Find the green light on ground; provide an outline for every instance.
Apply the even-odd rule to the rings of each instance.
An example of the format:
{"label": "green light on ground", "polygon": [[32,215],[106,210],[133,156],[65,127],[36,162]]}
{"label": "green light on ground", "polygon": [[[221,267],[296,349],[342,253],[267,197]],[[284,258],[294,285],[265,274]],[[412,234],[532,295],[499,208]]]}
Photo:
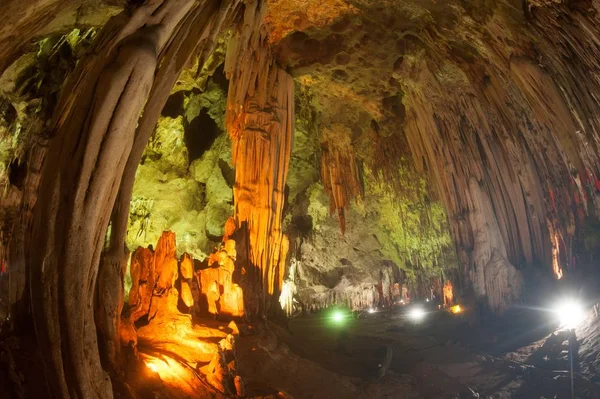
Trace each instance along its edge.
{"label": "green light on ground", "polygon": [[345,317],[344,313],[340,311],[334,311],[332,317],[333,321],[337,323],[341,323],[344,319]]}

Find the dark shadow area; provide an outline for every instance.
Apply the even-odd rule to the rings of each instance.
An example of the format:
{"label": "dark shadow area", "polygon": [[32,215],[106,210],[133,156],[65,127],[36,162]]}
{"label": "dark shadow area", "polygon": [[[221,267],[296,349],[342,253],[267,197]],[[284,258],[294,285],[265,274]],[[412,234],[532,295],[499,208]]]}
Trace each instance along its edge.
{"label": "dark shadow area", "polygon": [[523,307],[524,308],[511,308],[502,317],[493,317],[489,315],[476,327],[472,327],[465,321],[456,325],[432,330],[432,335],[455,341],[493,356],[501,356],[506,353],[513,351],[536,342],[546,337],[556,329],[556,324],[552,321],[547,312]]}
{"label": "dark shadow area", "polygon": [[44,376],[43,364],[36,339],[33,333],[33,326],[31,326],[31,333],[18,336],[13,335],[9,336],[4,336],[0,333],[0,397],[4,399],[38,398],[41,399],[50,397]]}
{"label": "dark shadow area", "polygon": [[179,91],[172,94],[168,99],[162,111],[162,116],[176,118],[179,116],[184,115],[184,91]]}
{"label": "dark shadow area", "polygon": [[185,126],[184,140],[188,151],[190,163],[199,158],[210,148],[216,139],[222,132],[214,120],[210,117],[205,109],[202,109],[199,115],[190,122],[190,124]]}
{"label": "dark shadow area", "polygon": [[221,170],[221,172],[229,187],[233,187],[235,183],[235,170],[231,167],[229,166],[227,162],[222,159],[219,159],[218,162],[219,167]]}
{"label": "dark shadow area", "polygon": [[229,81],[226,77],[224,71],[224,63],[223,63],[217,67],[211,78],[214,83],[217,84],[226,94],[228,91],[229,85]]}
{"label": "dark shadow area", "polygon": [[14,160],[9,167],[9,179],[10,183],[20,189],[22,190],[25,179],[27,175],[27,166],[26,162],[19,162],[19,160]]}

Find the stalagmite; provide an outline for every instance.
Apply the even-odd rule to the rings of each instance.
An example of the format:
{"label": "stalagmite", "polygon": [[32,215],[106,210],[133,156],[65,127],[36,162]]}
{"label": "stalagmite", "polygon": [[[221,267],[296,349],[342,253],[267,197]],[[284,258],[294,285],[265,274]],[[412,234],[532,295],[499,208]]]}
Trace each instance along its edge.
{"label": "stalagmite", "polygon": [[140,248],[132,253],[130,264],[130,273],[132,284],[129,293],[129,304],[131,308],[131,319],[134,322],[146,315],[149,309],[152,295],[154,290],[155,282],[154,255],[153,251],[147,248]]}
{"label": "stalagmite", "polygon": [[201,310],[209,313],[214,316],[221,314],[226,316],[239,317],[244,315],[244,294],[241,287],[233,281],[235,269],[236,252],[234,240],[228,239],[221,248],[211,255],[208,261],[209,268],[198,270],[197,277],[201,294],[207,304],[208,308]]}
{"label": "stalagmite", "polygon": [[454,303],[454,293],[452,284],[449,279],[445,281],[443,288],[443,302],[444,306],[452,306]]}
{"label": "stalagmite", "polygon": [[266,313],[270,302],[275,301],[281,289],[287,254],[287,239],[281,230],[282,215],[285,198],[285,186],[292,144],[294,124],[294,86],[292,77],[278,66],[271,53],[267,36],[261,26],[267,2],[247,3],[242,30],[230,42],[226,58],[225,73],[230,80],[226,120],[227,129],[233,141],[233,159],[236,169],[236,182],[234,188],[235,214],[238,228],[246,229],[249,243],[248,265],[244,265],[249,283],[261,288],[256,297],[250,297],[250,291],[245,291],[245,301],[260,304],[260,311]]}
{"label": "stalagmite", "polygon": [[184,254],[180,264],[181,288],[181,299],[187,307],[193,307],[194,301],[190,284],[193,277],[194,268],[192,258],[188,254]]}
{"label": "stalagmite", "polygon": [[[161,377],[167,379],[167,383],[177,386],[191,395],[201,387],[192,388],[197,377],[194,372],[184,371],[188,368],[200,370],[213,388],[227,394],[236,393],[234,379],[238,378],[234,358],[234,337],[216,329],[192,323],[191,309],[182,312],[178,306],[179,300],[183,300],[189,309],[194,302],[194,298],[184,296],[176,287],[184,287],[193,277],[193,259],[185,253],[178,264],[176,257],[176,238],[173,232],[164,232],[159,239],[155,251],[145,248],[139,248],[132,254],[131,267],[132,285],[130,293],[130,301],[131,311],[122,324],[126,330],[126,326],[142,319],[143,323],[138,323],[136,347],[149,367],[154,367]],[[223,288],[217,285],[217,281],[227,284],[227,276],[231,277],[229,272],[221,279],[202,287],[204,293],[214,285],[217,293]],[[223,291],[225,299],[234,292],[227,285]],[[125,332],[121,343],[126,346],[131,340]],[[171,379],[173,370],[180,370],[178,378]],[[227,314],[229,302],[224,302],[222,307]],[[231,328],[231,334],[238,334],[237,328]],[[188,380],[184,386],[181,381],[185,376]],[[215,337],[220,339],[216,344]]]}
{"label": "stalagmite", "polygon": [[330,288],[322,285],[304,286],[303,278],[307,278],[304,274],[312,273],[308,270],[303,270],[302,264],[298,262],[298,284],[296,288],[298,296],[305,309],[314,308],[322,308],[334,305],[347,307],[352,310],[362,310],[374,307],[388,307],[392,305],[396,297],[395,286],[400,284],[404,281],[397,266],[390,262],[384,264],[377,270],[377,277],[355,276],[351,274],[348,277],[344,275],[334,287]]}

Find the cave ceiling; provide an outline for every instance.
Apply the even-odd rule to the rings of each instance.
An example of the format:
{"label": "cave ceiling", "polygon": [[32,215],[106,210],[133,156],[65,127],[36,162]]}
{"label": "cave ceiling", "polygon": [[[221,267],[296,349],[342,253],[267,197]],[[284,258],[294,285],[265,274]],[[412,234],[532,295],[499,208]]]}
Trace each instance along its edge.
{"label": "cave ceiling", "polygon": [[427,69],[443,80],[449,90],[462,89],[469,84],[468,72],[460,65],[466,63],[486,62],[493,57],[501,57],[507,62],[519,49],[531,45],[524,29],[525,19],[520,2],[473,1],[398,1],[394,0],[372,1],[348,0],[298,2],[282,0],[269,1],[266,25],[280,63],[290,69],[300,84],[311,87],[316,96],[315,103],[321,111],[325,123],[342,123],[351,127],[354,141],[374,131],[384,137],[399,133],[406,116],[405,107],[410,100],[404,97],[409,87],[423,89],[421,69]]}
{"label": "cave ceiling", "polygon": [[[561,261],[568,266],[576,261],[566,256],[597,206],[599,140],[596,97],[599,51],[597,29],[598,4],[593,1],[394,1],[341,0],[300,2],[270,0],[265,23],[277,61],[292,74],[303,91],[309,94],[316,116],[313,120],[321,145],[321,179],[343,227],[350,201],[362,195],[364,172],[354,172],[355,164],[363,165],[392,182],[399,182],[398,166],[407,164],[428,179],[431,194],[444,204],[462,264],[468,264],[477,295],[489,296],[492,308],[514,294],[507,286],[519,286],[513,265],[552,264],[557,276]],[[506,288],[495,289],[491,280],[493,274],[507,280]]]}

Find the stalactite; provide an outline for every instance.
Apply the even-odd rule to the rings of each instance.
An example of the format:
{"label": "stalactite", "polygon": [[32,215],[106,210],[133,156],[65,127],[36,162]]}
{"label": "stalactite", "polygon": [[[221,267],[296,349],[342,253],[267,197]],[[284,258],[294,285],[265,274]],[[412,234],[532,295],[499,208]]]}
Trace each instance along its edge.
{"label": "stalactite", "polygon": [[[570,54],[582,80],[587,80],[584,68],[594,68],[598,48],[589,42],[580,43],[585,34],[573,35],[572,30],[589,28],[589,21],[575,12],[579,27],[570,27],[563,35],[548,31],[563,21],[547,21],[557,16],[556,12],[539,11],[534,25],[538,32],[540,45],[551,58],[537,62],[531,61],[531,48],[516,49],[510,54],[490,50],[501,48],[505,38],[498,27],[491,22],[485,27],[494,34],[475,44],[485,56],[485,61],[475,64],[466,57],[451,55],[453,65],[441,59],[415,67],[412,77],[420,84],[406,86],[407,114],[405,132],[413,160],[419,171],[428,174],[448,212],[460,259],[470,276],[477,295],[486,296],[490,308],[503,310],[517,293],[513,281],[518,278],[512,265],[531,264],[538,261],[551,264],[556,245],[549,236],[558,232],[561,237],[572,237],[576,228],[590,208],[586,203],[596,201],[594,181],[598,168],[597,119],[583,116],[578,113],[598,106],[596,101],[584,95],[574,95],[577,85],[561,54]],[[450,83],[461,90],[448,91],[449,75],[454,80]],[[552,219],[553,231],[549,234],[546,217]],[[589,81],[589,87],[596,87],[598,83]]]}
{"label": "stalactite", "polygon": [[324,128],[321,137],[321,180],[330,199],[330,213],[336,212],[338,216],[342,233],[344,235],[346,226],[345,219],[345,213],[349,206],[352,199],[363,195],[363,191],[356,160],[350,139],[351,132],[345,127],[339,124],[335,124],[328,128]]}
{"label": "stalactite", "polygon": [[39,29],[52,21],[60,11],[77,2],[77,0],[33,0],[25,2],[17,0],[5,0],[0,5],[0,13],[4,16],[2,25],[0,27],[0,75],[19,55],[25,45],[38,33]]}
{"label": "stalactite", "polygon": [[560,264],[560,239],[559,232],[555,227],[555,223],[549,218],[546,219],[552,247],[551,253],[552,255],[552,267],[554,274],[557,279],[561,279],[563,276],[563,272],[562,268]]}
{"label": "stalactite", "polygon": [[[170,80],[186,63],[199,42],[211,35],[206,30],[203,35],[195,35],[215,22],[215,15],[222,21],[222,13],[238,2],[213,2],[205,14],[203,5],[193,0],[159,0],[141,4],[130,17],[125,13],[109,21],[97,38],[90,54],[81,61],[65,86],[51,126],[52,139],[42,174],[32,236],[41,250],[32,252],[30,280],[34,321],[48,379],[55,397],[112,397],[110,380],[100,365],[96,326],[94,322],[94,295],[103,243],[109,220],[132,148],[144,147],[143,134],[135,136],[136,127],[154,126],[161,106],[154,94],[171,90]],[[116,341],[110,330],[120,305],[113,295],[98,294],[103,301],[96,316],[106,328],[100,335],[103,340]],[[124,251],[113,251],[104,257],[102,270],[98,280],[111,281],[103,286],[118,285]]]}
{"label": "stalactite", "polygon": [[270,49],[268,39],[261,27],[267,2],[247,3],[241,32],[231,39],[226,57],[225,72],[230,81],[229,88],[226,121],[227,129],[233,141],[233,159],[236,169],[236,182],[234,187],[235,215],[238,228],[247,228],[249,248],[248,264],[244,266],[250,280],[261,287],[260,298],[253,298],[245,291],[245,301],[260,301],[260,311],[266,312],[272,297],[277,296],[281,289],[287,253],[287,239],[281,231],[282,215],[285,198],[285,186],[291,152],[294,126],[294,87],[292,77],[277,65]]}
{"label": "stalactite", "polygon": [[[169,44],[160,55],[163,61],[158,64],[155,81],[136,129],[135,138],[122,177],[119,191],[112,214],[112,229],[110,245],[103,257],[99,273],[101,279],[111,280],[111,285],[119,285],[114,270],[124,267],[121,262],[125,249],[125,239],[135,176],[148,140],[154,130],[156,123],[176,81],[192,56],[198,54],[198,64],[203,65],[215,48],[217,38],[232,21],[242,0],[204,0],[192,9],[175,34]],[[117,301],[110,305],[104,304],[110,311],[100,316],[99,319],[108,319],[105,323],[111,323],[114,319],[110,310],[119,306]],[[107,332],[105,340],[115,342],[119,338]],[[117,359],[113,359],[110,363],[117,363]]]}
{"label": "stalactite", "polygon": [[375,175],[392,187],[396,193],[409,196],[413,195],[406,190],[405,178],[401,174],[402,168],[406,168],[412,172],[415,169],[413,164],[409,161],[411,157],[408,144],[406,141],[406,136],[399,130],[396,134],[386,137],[377,137],[375,141],[374,155],[369,166]]}
{"label": "stalactite", "polygon": [[[541,264],[550,272],[558,268],[551,258],[561,258],[564,273],[568,274],[574,261],[572,248],[583,241],[582,226],[600,211],[600,151],[598,107],[600,43],[599,1],[593,0],[568,2],[536,0],[523,2],[523,9],[503,0],[492,5],[469,2],[454,3],[444,12],[428,4],[411,4],[411,10],[418,10],[432,19],[419,18],[419,28],[403,30],[397,35],[387,29],[385,20],[408,9],[403,2],[389,2],[390,10],[372,8],[370,2],[353,2],[356,11],[381,25],[347,22],[347,26],[330,43],[324,29],[312,20],[280,41],[277,46],[282,62],[289,62],[299,76],[298,82],[316,94],[314,101],[325,119],[335,119],[353,129],[353,138],[360,164],[367,165],[401,193],[403,181],[393,174],[399,160],[406,156],[419,172],[429,176],[433,198],[443,200],[463,269],[462,276],[482,277],[475,284],[485,284],[486,278],[473,271],[489,264],[491,274],[500,257],[506,268],[502,276],[510,279],[513,271],[526,265]],[[478,215],[480,225],[494,227],[489,237],[494,243],[475,242],[474,220],[475,206],[489,202],[486,215]],[[506,280],[503,288],[494,284],[493,308],[506,308],[511,288]],[[272,31],[281,36],[286,23],[273,22]],[[355,144],[373,141],[374,148],[366,149]],[[553,232],[545,225],[548,217],[551,221]],[[383,50],[373,56],[373,47]],[[323,161],[330,163],[326,152]],[[487,292],[483,286],[477,292]]]}

